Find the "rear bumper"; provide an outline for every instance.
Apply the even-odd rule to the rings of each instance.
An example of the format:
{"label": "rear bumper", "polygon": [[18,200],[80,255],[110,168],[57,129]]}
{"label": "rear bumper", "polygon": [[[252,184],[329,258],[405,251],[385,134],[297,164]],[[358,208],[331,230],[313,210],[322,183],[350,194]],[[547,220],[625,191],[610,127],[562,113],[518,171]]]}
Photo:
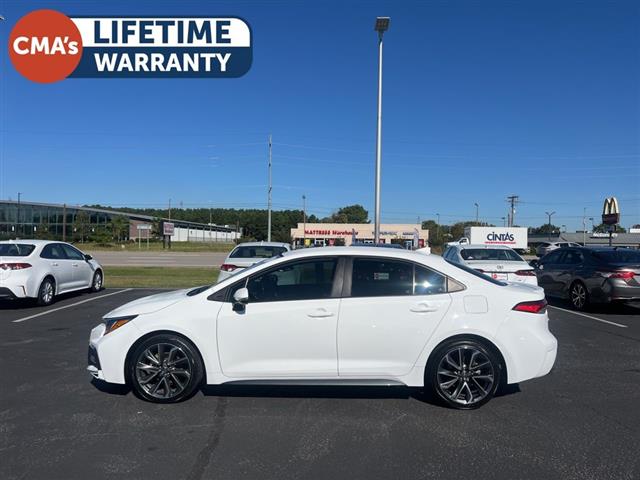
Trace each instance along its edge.
{"label": "rear bumper", "polygon": [[13,300],[17,298],[15,294],[14,294],[12,290],[6,287],[0,287],[0,300]]}
{"label": "rear bumper", "polygon": [[27,298],[29,295],[26,286],[20,285],[6,285],[1,287],[0,288],[0,299],[12,299]]}

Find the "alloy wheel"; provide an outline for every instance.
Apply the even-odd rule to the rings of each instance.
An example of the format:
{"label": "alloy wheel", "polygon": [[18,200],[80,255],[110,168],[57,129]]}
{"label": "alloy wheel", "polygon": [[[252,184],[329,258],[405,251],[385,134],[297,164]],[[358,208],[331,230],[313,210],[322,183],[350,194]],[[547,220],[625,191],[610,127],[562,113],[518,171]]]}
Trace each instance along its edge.
{"label": "alloy wheel", "polygon": [[585,307],[586,301],[586,297],[587,295],[585,287],[580,283],[573,284],[571,291],[571,301],[573,305],[576,309],[581,309]]}
{"label": "alloy wheel", "polygon": [[439,363],[437,371],[437,383],[442,394],[450,401],[456,404],[467,406],[479,403],[492,393],[496,377],[493,364],[486,354],[478,348],[472,345],[459,345],[448,350]]}
{"label": "alloy wheel", "polygon": [[93,289],[95,291],[99,291],[102,287],[102,275],[99,273],[94,274]]}
{"label": "alloy wheel", "polygon": [[149,395],[158,399],[170,399],[181,394],[189,385],[192,374],[192,365],[185,352],[178,346],[167,343],[159,343],[150,346],[144,350],[137,360],[135,370],[136,379],[141,388]]}
{"label": "alloy wheel", "polygon": [[41,295],[42,301],[44,304],[48,304],[52,302],[54,294],[53,286],[51,282],[46,280],[42,287],[42,291]]}

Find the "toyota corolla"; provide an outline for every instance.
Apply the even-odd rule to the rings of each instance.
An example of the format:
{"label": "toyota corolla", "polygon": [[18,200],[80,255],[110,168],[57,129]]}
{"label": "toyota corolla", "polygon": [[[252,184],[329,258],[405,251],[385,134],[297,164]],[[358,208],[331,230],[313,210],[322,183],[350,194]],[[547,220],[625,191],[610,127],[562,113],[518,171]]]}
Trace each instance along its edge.
{"label": "toyota corolla", "polygon": [[148,401],[166,403],[184,400],[194,394],[203,384],[244,383],[402,385],[426,388],[445,405],[461,409],[477,408],[490,400],[500,386],[543,376],[551,370],[556,357],[557,341],[549,331],[544,291],[536,286],[498,282],[464,265],[449,262],[437,256],[392,249],[331,247],[289,252],[246,269],[218,284],[146,297],[127,304],[107,314],[90,335],[88,371],[98,379],[118,384],[129,384],[136,395]]}

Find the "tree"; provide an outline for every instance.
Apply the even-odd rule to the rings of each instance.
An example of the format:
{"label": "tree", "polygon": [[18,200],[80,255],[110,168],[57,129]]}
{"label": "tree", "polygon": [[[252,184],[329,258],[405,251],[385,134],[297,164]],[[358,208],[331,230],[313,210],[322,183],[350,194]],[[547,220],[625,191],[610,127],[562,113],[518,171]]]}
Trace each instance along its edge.
{"label": "tree", "polygon": [[[594,227],[593,231],[596,233],[608,233],[608,231],[609,225],[607,225],[602,223]],[[626,229],[620,225],[616,225],[616,227],[615,232],[620,233],[626,233]]]}
{"label": "tree", "polygon": [[530,234],[535,235],[542,235],[555,234],[560,232],[560,227],[550,224],[546,223],[538,227],[531,228]]}
{"label": "tree", "polygon": [[368,216],[368,212],[363,206],[358,204],[354,204],[340,208],[339,210],[330,217],[333,224],[334,223],[369,223]]}
{"label": "tree", "polygon": [[118,242],[120,242],[127,238],[129,234],[129,221],[126,217],[121,215],[118,215],[113,217],[111,222],[113,230],[113,235]]}
{"label": "tree", "polygon": [[76,215],[74,221],[74,237],[79,238],[81,242],[84,242],[86,231],[90,224],[90,217],[88,213],[83,210],[79,210]]}

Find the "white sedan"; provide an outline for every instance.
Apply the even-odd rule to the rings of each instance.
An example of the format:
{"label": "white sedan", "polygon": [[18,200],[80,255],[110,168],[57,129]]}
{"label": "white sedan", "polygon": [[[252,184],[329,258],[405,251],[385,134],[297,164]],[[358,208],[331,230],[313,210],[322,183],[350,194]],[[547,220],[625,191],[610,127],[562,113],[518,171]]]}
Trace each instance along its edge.
{"label": "white sedan", "polygon": [[516,252],[508,246],[498,245],[450,244],[443,254],[444,258],[450,261],[467,265],[467,266],[498,280],[520,283],[525,283],[538,286],[535,269],[530,265]]}
{"label": "white sedan", "polygon": [[155,295],[134,301],[108,313],[90,335],[88,370],[95,378],[117,384],[129,384],[137,396],[149,401],[165,403],[183,400],[194,394],[202,384],[221,384],[230,382],[347,384],[427,386],[445,405],[462,409],[476,408],[489,400],[501,383],[515,383],[547,374],[554,364],[558,342],[549,331],[544,292],[540,287],[498,282],[467,267],[445,261],[441,257],[400,250],[373,248],[328,247],[295,251],[253,266],[215,285]]}
{"label": "white sedan", "polygon": [[52,304],[56,295],[84,289],[98,291],[103,287],[104,275],[101,265],[92,258],[68,243],[42,240],[14,240],[0,242],[0,299],[34,298],[40,306]]}
{"label": "white sedan", "polygon": [[229,277],[254,264],[279,255],[291,250],[290,244],[278,242],[246,242],[238,245],[231,251],[221,266],[218,281],[219,283]]}

